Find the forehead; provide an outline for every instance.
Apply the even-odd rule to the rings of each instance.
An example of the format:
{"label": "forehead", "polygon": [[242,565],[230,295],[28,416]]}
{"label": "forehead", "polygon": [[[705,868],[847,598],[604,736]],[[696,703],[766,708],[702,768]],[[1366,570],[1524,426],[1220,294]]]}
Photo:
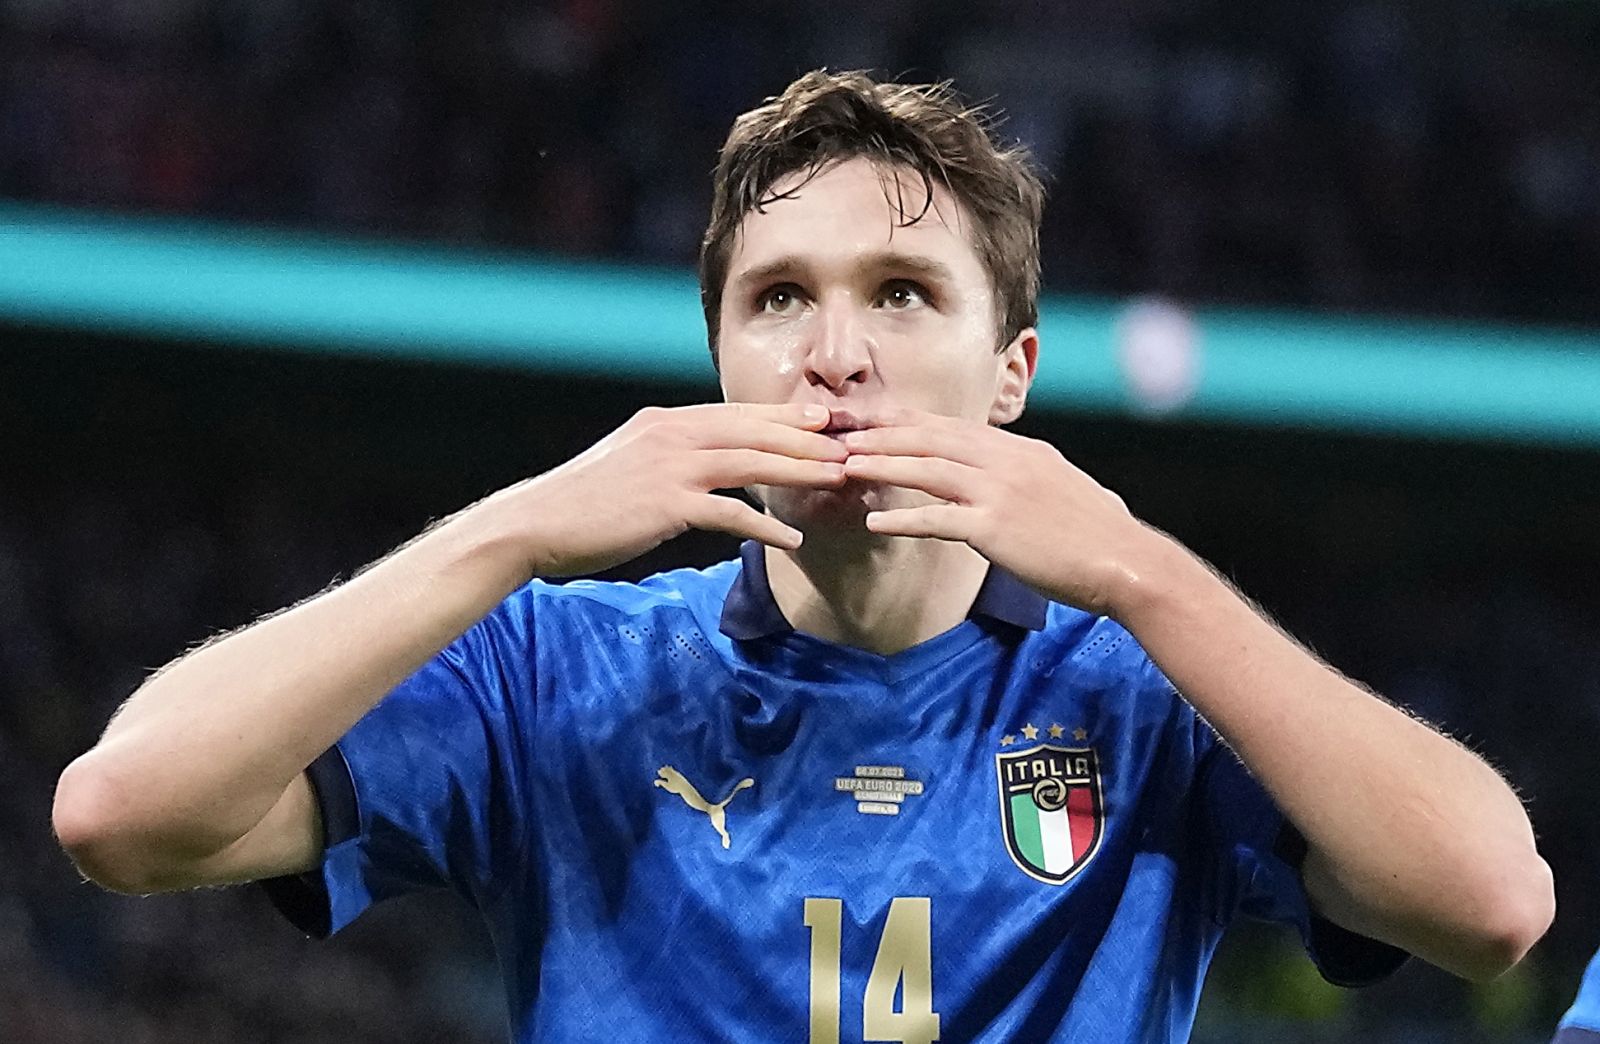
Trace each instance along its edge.
{"label": "forehead", "polygon": [[922,175],[903,167],[886,168],[859,157],[828,165],[808,181],[803,170],[778,179],[770,194],[781,197],[745,215],[735,237],[729,269],[730,277],[781,257],[797,257],[819,266],[848,263],[856,257],[889,253],[919,255],[941,262],[962,278],[987,281],[982,262],[971,240],[973,223],[969,213],[944,186],[934,181],[931,204]]}

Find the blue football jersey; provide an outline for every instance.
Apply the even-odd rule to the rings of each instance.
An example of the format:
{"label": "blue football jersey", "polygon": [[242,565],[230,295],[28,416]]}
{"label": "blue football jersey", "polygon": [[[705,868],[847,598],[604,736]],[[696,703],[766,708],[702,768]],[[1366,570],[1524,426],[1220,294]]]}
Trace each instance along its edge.
{"label": "blue football jersey", "polygon": [[1587,967],[1574,1002],[1562,1019],[1555,1040],[1557,1044],[1600,1044],[1600,953],[1597,953]]}
{"label": "blue football jersey", "polygon": [[1154,1042],[1187,1040],[1207,964],[1224,927],[1240,913],[1296,925],[1328,978],[1351,985],[1386,975],[1405,955],[1313,918],[1300,882],[1294,836],[1263,791],[1119,624],[1047,600],[993,567],[966,621],[929,641],[888,657],[824,641],[790,628],[771,596],[760,546],[747,544],[740,560],[628,583],[530,583],[383,700],[310,769],[328,834],[321,872],[267,883],[276,904],[312,935],[338,931],[374,902],[416,889],[451,888],[483,913],[504,973],[514,1041],[532,1042]]}

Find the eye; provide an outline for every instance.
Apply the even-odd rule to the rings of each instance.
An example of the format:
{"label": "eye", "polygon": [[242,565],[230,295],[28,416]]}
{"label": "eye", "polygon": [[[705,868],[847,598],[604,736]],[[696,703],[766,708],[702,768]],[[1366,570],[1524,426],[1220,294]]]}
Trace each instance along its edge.
{"label": "eye", "polygon": [[794,313],[802,302],[802,293],[797,285],[790,283],[776,284],[765,290],[756,298],[755,309],[759,313],[783,316]]}
{"label": "eye", "polygon": [[910,280],[896,279],[885,283],[879,294],[879,305],[890,310],[906,310],[929,304],[930,295],[922,285]]}

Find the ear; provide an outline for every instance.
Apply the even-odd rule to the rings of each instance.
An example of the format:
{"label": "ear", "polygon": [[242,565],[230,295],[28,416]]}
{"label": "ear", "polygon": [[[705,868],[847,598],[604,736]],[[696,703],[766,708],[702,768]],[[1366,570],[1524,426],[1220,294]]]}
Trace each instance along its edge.
{"label": "ear", "polygon": [[1009,424],[1021,416],[1035,374],[1039,344],[1036,328],[1024,328],[1000,353],[1001,366],[997,374],[995,393],[989,413],[989,423],[995,425]]}

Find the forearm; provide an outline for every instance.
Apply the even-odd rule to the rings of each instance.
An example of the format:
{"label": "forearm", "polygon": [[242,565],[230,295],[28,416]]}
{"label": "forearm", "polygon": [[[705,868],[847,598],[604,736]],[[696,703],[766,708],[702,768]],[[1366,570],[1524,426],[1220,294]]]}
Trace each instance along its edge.
{"label": "forearm", "polygon": [[1516,795],[1491,767],[1463,747],[1347,680],[1290,639],[1184,549],[1152,531],[1150,564],[1132,575],[1116,612],[1180,691],[1232,747],[1306,839],[1311,851],[1306,870],[1308,890],[1326,915],[1353,929],[1393,942],[1443,967],[1469,975],[1494,966],[1502,954],[1526,948],[1543,930],[1551,903],[1548,871],[1536,853],[1531,826]]}
{"label": "forearm", "polygon": [[844,448],[820,431],[831,419],[826,407],[798,404],[720,404],[642,411],[587,451],[550,472],[505,489],[433,530],[343,586],[188,655],[158,674],[126,703],[95,748],[66,768],[58,786],[52,818],[59,840],[90,877],[124,892],[244,879],[308,867],[320,849],[315,802],[299,773],[389,692],[533,575],[568,576],[599,571],[635,558],[693,526],[792,548],[802,541],[798,530],[716,490],[768,485],[823,489],[842,486]]}
{"label": "forearm", "polygon": [[267,814],[291,780],[386,694],[528,578],[528,554],[517,538],[515,486],[462,513],[344,584],[187,655],[154,676],[122,706],[97,745],[63,773],[56,803],[70,802],[109,835],[178,856],[202,856],[234,842]]}
{"label": "forearm", "polygon": [[1535,850],[1530,825],[1514,793],[1482,759],[1340,676],[1282,633],[1181,545],[1132,517],[1123,502],[1048,445],[985,425],[907,412],[899,424],[846,434],[848,475],[922,491],[944,503],[871,511],[867,528],[882,535],[963,541],[1057,601],[1119,618],[1181,692],[1239,755],[1310,845],[1301,873],[1314,907],[1337,923],[1396,944],[1462,975],[1492,974],[1513,962],[1542,934],[1554,911],[1549,872]]}

